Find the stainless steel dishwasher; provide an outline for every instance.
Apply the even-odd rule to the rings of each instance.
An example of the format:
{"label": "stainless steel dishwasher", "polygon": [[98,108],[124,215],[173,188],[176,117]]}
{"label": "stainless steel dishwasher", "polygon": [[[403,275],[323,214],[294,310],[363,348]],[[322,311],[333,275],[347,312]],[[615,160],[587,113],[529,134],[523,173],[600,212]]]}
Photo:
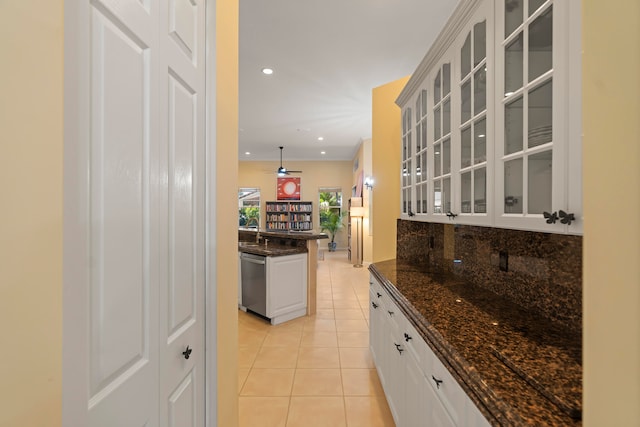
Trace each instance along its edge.
{"label": "stainless steel dishwasher", "polygon": [[241,253],[241,276],[242,298],[242,304],[247,310],[258,314],[267,318],[266,301],[266,257],[247,253]]}

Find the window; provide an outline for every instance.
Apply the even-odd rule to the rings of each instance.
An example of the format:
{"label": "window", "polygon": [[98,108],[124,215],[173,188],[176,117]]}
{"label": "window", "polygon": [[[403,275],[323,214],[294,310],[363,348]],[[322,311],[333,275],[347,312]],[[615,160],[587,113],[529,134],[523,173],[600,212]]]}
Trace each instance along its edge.
{"label": "window", "polygon": [[239,188],[238,195],[239,221],[239,226],[248,227],[258,227],[260,219],[260,188]]}

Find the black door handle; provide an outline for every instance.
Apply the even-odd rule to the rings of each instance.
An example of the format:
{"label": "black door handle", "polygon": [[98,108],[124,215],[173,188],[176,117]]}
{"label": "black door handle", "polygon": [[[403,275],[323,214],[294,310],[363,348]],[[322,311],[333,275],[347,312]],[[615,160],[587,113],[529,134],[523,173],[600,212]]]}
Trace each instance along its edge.
{"label": "black door handle", "polygon": [[189,346],[187,346],[186,350],[183,352],[182,353],[185,359],[189,359],[190,357],[191,352],[192,354],[192,349],[189,348]]}

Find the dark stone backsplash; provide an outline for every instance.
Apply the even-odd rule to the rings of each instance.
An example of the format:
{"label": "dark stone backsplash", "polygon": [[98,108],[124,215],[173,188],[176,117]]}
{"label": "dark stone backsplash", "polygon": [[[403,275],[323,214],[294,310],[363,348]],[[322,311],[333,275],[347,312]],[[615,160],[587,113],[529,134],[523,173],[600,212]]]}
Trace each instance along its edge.
{"label": "dark stone backsplash", "polygon": [[[582,330],[582,236],[576,236],[485,227],[398,220],[397,229],[397,258],[429,269],[451,271],[462,276],[464,280],[503,296],[524,307],[538,313],[545,318],[559,322],[573,330]],[[500,252],[507,255],[507,271],[500,271]]]}

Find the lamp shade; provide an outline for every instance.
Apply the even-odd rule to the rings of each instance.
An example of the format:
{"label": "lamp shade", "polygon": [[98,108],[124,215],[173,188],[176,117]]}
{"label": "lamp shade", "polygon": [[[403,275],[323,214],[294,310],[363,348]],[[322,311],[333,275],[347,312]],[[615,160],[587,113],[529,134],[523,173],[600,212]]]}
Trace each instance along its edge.
{"label": "lamp shade", "polygon": [[366,211],[364,207],[351,207],[350,211],[350,215],[354,217],[364,217]]}

